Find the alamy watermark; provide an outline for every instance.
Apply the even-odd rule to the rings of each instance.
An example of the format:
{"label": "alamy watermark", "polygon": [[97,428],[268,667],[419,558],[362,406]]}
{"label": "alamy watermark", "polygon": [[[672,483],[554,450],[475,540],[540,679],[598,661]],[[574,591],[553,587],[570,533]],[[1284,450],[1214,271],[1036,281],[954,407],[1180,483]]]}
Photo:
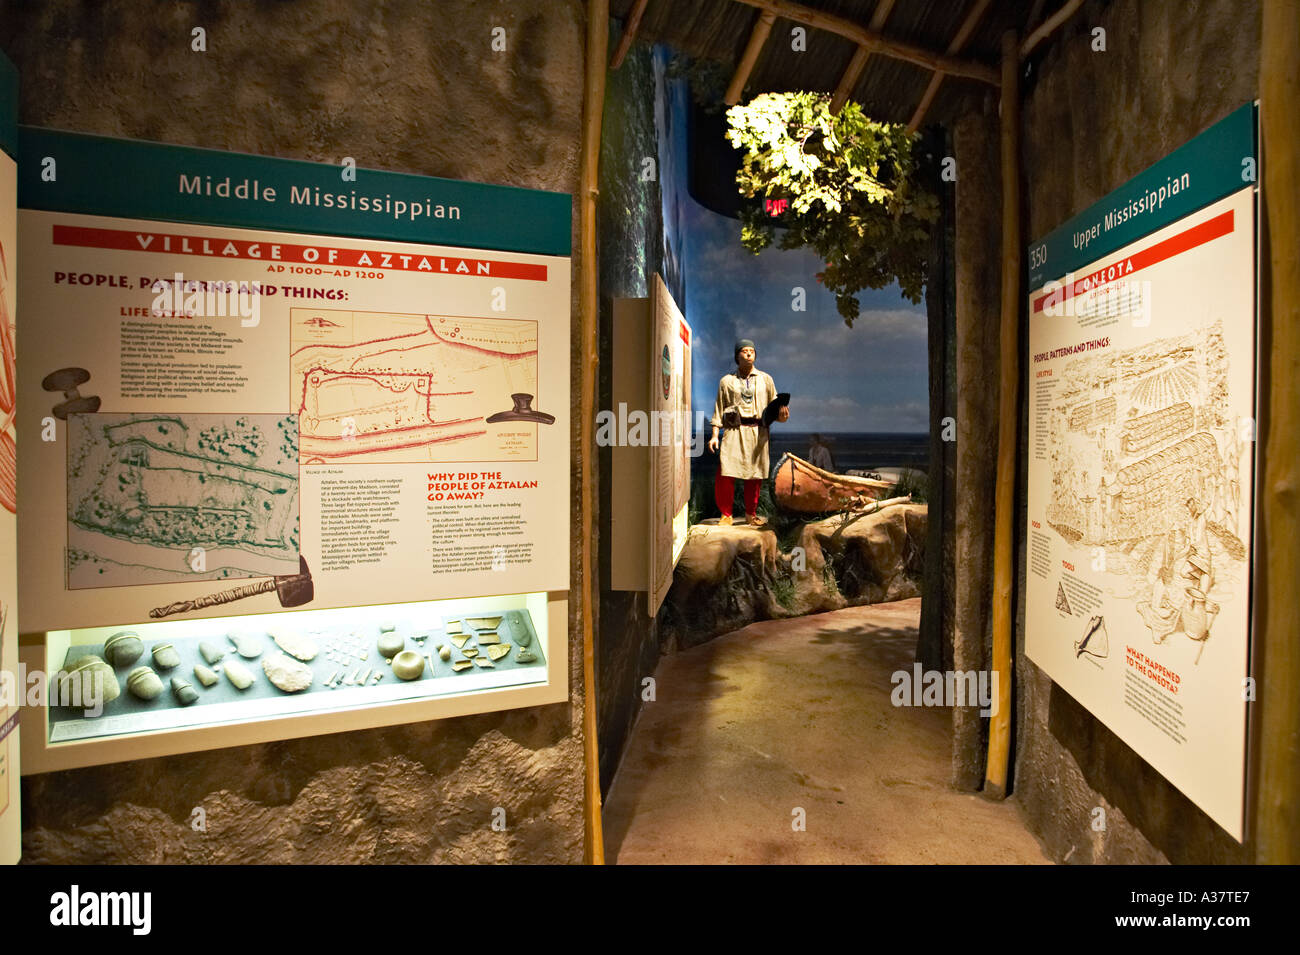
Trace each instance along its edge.
{"label": "alamy watermark", "polygon": [[997,714],[999,677],[997,671],[923,671],[921,663],[916,662],[911,671],[896,670],[890,679],[895,688],[891,693],[891,702],[895,707],[908,706],[980,706],[980,716],[989,717]]}
{"label": "alamy watermark", "polygon": [[709,428],[709,416],[702,411],[694,413],[694,428],[691,412],[629,410],[626,403],[620,402],[616,410],[600,410],[595,417],[596,431],[595,440],[599,447],[643,447],[650,446],[669,447],[688,442],[690,457],[701,457],[707,445],[707,432]]}
{"label": "alamy watermark", "polygon": [[154,317],[239,317],[242,327],[256,327],[260,322],[262,288],[260,283],[244,281],[215,281],[187,279],[178,271],[171,280],[157,279],[150,288],[155,294],[151,311]]}

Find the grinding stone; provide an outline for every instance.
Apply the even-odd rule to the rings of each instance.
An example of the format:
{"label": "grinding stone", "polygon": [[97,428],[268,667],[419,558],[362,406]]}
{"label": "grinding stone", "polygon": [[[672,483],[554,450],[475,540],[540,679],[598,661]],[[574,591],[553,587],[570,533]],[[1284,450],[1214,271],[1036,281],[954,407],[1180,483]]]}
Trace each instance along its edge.
{"label": "grinding stone", "polygon": [[171,680],[171,690],[177,702],[184,706],[190,705],[198,700],[198,693],[190,683],[179,677],[173,677]]}
{"label": "grinding stone", "polygon": [[309,661],[315,658],[319,651],[317,644],[311,639],[304,635],[290,632],[272,633],[272,640],[287,654],[301,661]]}
{"label": "grinding stone", "polygon": [[244,632],[234,631],[227,635],[240,655],[249,659],[255,658],[261,654],[263,649],[262,642],[252,635]]}
{"label": "grinding stone", "polygon": [[163,691],[163,685],[161,680],[155,672],[148,666],[141,666],[131,671],[127,678],[127,688],[134,695],[143,700],[150,701],[156,699]]}
{"label": "grinding stone", "polygon": [[284,692],[291,693],[307,689],[312,684],[313,672],[309,666],[283,653],[275,653],[264,658],[262,666],[270,682]]}
{"label": "grinding stone", "polygon": [[199,652],[206,662],[210,665],[214,665],[220,661],[225,655],[225,650],[207,641],[201,641],[199,645]]}
{"label": "grinding stone", "polygon": [[253,675],[241,661],[233,659],[224,664],[224,671],[228,679],[237,689],[246,690],[253,682]]}
{"label": "grinding stone", "polygon": [[134,663],[140,658],[144,651],[144,645],[137,633],[130,631],[123,631],[114,634],[105,641],[103,658],[110,664],[116,667],[124,667]]}
{"label": "grinding stone", "polygon": [[179,665],[181,661],[179,656],[172,643],[159,643],[152,648],[152,654],[154,665],[161,669],[169,670]]}

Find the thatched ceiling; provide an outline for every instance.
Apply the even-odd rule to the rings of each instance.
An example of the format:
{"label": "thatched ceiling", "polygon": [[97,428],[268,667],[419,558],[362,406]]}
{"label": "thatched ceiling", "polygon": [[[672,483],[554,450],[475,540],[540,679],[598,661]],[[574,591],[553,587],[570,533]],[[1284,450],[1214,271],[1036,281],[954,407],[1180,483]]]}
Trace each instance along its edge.
{"label": "thatched ceiling", "polygon": [[[663,43],[689,55],[734,66],[740,58],[760,11],[732,0],[650,0],[636,35],[639,41]],[[821,29],[807,28],[807,52],[792,51],[790,39],[793,21],[778,19],[747,84],[747,97],[761,92],[797,90],[834,91],[855,51],[854,42]],[[879,54],[872,54],[851,95],[875,120],[908,122],[933,76],[928,69]],[[975,0],[897,0],[880,30],[884,36],[918,45],[935,52],[945,52]],[[1001,33],[1013,26],[1023,31],[1032,15],[1036,23],[1061,5],[1061,0],[994,0],[960,54],[963,58],[981,60],[994,67],[998,63]],[[982,97],[993,88],[976,81],[947,77],[926,116],[926,122],[950,118],[970,105],[970,96]],[[803,0],[804,5],[868,25],[879,0]],[[611,0],[611,15],[624,21],[636,0]]]}

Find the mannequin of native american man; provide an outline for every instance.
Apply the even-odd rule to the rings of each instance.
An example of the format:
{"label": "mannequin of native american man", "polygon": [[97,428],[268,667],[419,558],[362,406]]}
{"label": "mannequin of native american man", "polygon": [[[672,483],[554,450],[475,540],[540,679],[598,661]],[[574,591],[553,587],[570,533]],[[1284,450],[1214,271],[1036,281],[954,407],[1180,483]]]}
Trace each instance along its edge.
{"label": "mannequin of native american man", "polygon": [[[708,445],[711,452],[720,453],[719,469],[715,483],[715,499],[721,514],[719,525],[733,524],[734,481],[738,479],[744,481],[743,492],[747,521],[750,525],[760,526],[766,522],[757,515],[757,508],[761,481],[769,475],[769,429],[762,422],[763,411],[778,395],[772,376],[755,368],[756,348],[752,340],[741,339],[736,342],[734,354],[737,368],[721,378],[715,407],[711,422],[713,431]],[[783,422],[789,419],[789,406],[782,406],[775,419]]]}

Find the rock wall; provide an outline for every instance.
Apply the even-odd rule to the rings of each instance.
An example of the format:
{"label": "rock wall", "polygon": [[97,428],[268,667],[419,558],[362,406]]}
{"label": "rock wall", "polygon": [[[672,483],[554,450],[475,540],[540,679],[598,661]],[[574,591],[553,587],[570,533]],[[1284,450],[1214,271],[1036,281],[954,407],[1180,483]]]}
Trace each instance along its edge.
{"label": "rock wall", "polygon": [[[584,7],[578,0],[308,1],[283,4],[224,2],[150,4],[56,0],[45,4],[5,3],[0,14],[0,42],[22,77],[20,122],[81,131],[317,161],[354,157],[359,166],[578,193],[582,104]],[[570,699],[567,704],[149,760],[29,777],[23,781],[24,860],[33,863],[223,862],[581,862],[583,851],[582,629],[577,599],[570,603]],[[578,324],[574,322],[572,409],[574,447],[579,449]],[[191,30],[198,25],[207,31],[207,53],[190,51]],[[570,512],[577,528],[581,509],[576,457]],[[507,50],[491,51],[491,30],[505,27]],[[492,809],[506,809],[506,831],[491,830]],[[190,828],[196,807],[206,814],[206,833]],[[575,554],[571,584],[575,596],[583,587]]]}
{"label": "rock wall", "polygon": [[[1191,0],[1181,3],[1091,0],[1048,45],[1024,89],[1022,164],[1026,174],[1027,240],[1038,238],[1258,94],[1260,5],[1248,0]],[[1024,553],[1020,554],[1016,631],[1017,741],[1014,787],[1023,810],[1054,859],[1072,862],[1213,863],[1250,861],[1251,848],[1239,846],[1177,790],[1024,657]],[[1017,540],[1024,540],[1026,449],[1022,440]],[[1105,29],[1106,52],[1094,52],[1091,44],[1094,27]],[[1092,830],[1093,808],[1106,809],[1106,830]],[[992,220],[988,237],[996,245],[997,222]],[[1021,437],[1028,435],[1028,421],[1022,416]]]}
{"label": "rock wall", "polygon": [[[618,70],[608,73],[600,159],[599,248],[600,333],[599,408],[612,408],[613,299],[647,297],[652,276],[663,268],[664,232],[660,179],[641,176],[644,158],[658,159],[659,145],[655,119],[656,81],[652,50],[644,44],[636,44]],[[600,601],[596,659],[598,726],[602,791],[607,791],[640,708],[640,679],[654,670],[660,655],[658,627],[647,611],[645,592],[610,590],[610,535],[612,448],[600,448]],[[622,29],[611,28],[611,50],[617,44]]]}
{"label": "rock wall", "polygon": [[785,618],[920,596],[927,529],[927,506],[911,504],[891,506],[875,514],[833,517],[803,525],[795,547],[783,552],[772,529],[702,524],[693,526],[675,572],[674,581],[665,602],[664,635],[672,649],[685,649],[758,620]]}

